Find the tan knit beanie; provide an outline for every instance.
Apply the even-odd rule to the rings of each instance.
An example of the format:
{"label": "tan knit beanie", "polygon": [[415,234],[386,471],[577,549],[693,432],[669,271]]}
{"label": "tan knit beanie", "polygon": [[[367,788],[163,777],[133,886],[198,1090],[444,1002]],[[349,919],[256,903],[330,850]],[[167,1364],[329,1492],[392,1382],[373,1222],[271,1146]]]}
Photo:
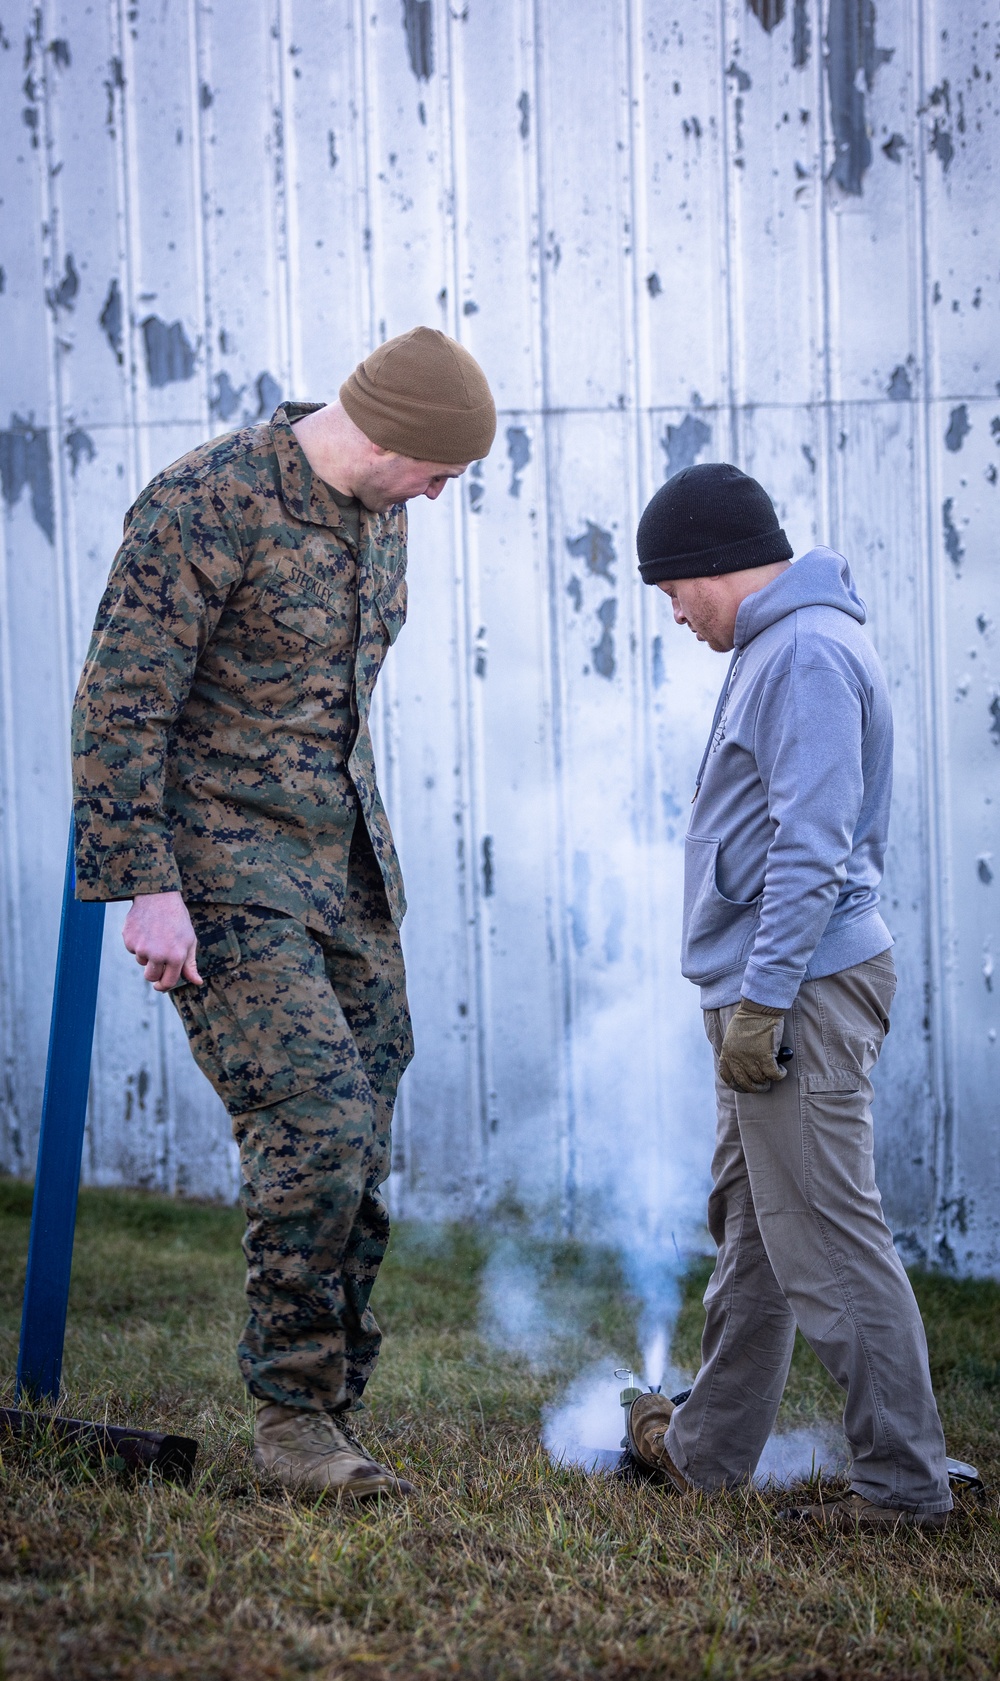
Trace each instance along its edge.
{"label": "tan knit beanie", "polygon": [[487,456],[496,432],[496,408],[484,374],[468,350],[438,330],[420,326],[382,344],[356,368],[340,388],[340,400],[349,417],[372,442],[385,449],[423,461],[446,464],[467,463]]}

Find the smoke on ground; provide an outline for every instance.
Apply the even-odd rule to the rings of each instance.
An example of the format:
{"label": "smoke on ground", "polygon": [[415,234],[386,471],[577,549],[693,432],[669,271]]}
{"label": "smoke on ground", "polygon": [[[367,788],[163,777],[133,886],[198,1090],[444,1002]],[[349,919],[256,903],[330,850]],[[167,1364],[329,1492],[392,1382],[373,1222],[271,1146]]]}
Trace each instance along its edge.
{"label": "smoke on ground", "polygon": [[[603,1363],[581,1374],[543,1415],[542,1442],[552,1462],[592,1472],[612,1471],[621,1454],[625,1417],[619,1398],[625,1379]],[[821,1474],[827,1479],[841,1474],[849,1464],[843,1433],[832,1425],[821,1423],[773,1433],[766,1445],[752,1480],[757,1487],[787,1488],[805,1483]],[[689,1386],[692,1376],[665,1362],[661,1374],[664,1393],[677,1394]],[[657,1381],[648,1370],[635,1378]]]}

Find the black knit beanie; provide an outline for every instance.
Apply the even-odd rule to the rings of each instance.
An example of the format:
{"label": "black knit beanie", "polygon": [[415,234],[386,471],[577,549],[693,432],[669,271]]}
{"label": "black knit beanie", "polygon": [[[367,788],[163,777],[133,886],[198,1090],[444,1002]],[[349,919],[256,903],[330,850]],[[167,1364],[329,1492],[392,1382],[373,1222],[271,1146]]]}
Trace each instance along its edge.
{"label": "black knit beanie", "polygon": [[639,568],[643,581],[651,585],[668,580],[720,575],[792,559],[793,551],[766,491],[753,479],[728,463],[704,463],[681,470],[655,493],[641,517],[637,533]]}

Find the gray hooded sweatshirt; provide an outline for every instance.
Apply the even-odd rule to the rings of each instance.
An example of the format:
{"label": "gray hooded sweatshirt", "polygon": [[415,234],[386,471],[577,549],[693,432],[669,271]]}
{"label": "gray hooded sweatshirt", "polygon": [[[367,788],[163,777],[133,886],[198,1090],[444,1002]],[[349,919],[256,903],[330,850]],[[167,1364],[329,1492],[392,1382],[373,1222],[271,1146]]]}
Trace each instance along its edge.
{"label": "gray hooded sweatshirt", "polygon": [[893,716],[882,664],[862,627],[867,616],[844,557],[817,547],[740,605],[736,620],[734,656],[709,737],[686,842],[682,971],[701,988],[702,1008],[720,1008],[744,996],[779,1010],[791,1007],[802,981],[836,973],[887,950],[893,942],[878,910],[891,796]]}

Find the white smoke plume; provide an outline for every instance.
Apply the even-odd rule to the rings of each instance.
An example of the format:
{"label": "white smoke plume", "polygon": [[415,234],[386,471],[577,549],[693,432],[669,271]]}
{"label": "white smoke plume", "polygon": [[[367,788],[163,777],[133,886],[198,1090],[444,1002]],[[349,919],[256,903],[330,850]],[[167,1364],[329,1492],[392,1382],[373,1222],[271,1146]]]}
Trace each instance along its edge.
{"label": "white smoke plume", "polygon": [[[655,1381],[648,1372],[618,1376],[606,1365],[592,1367],[573,1382],[555,1405],[545,1410],[542,1423],[542,1442],[552,1462],[593,1472],[610,1472],[618,1462],[624,1433],[624,1413],[619,1400],[621,1388],[634,1375],[638,1387],[643,1379]],[[827,1479],[842,1473],[849,1462],[843,1434],[833,1425],[818,1424],[773,1433],[765,1447],[752,1482],[758,1487],[787,1488],[801,1484],[821,1474]],[[679,1393],[689,1386],[692,1377],[667,1364],[661,1374],[665,1394]]]}

